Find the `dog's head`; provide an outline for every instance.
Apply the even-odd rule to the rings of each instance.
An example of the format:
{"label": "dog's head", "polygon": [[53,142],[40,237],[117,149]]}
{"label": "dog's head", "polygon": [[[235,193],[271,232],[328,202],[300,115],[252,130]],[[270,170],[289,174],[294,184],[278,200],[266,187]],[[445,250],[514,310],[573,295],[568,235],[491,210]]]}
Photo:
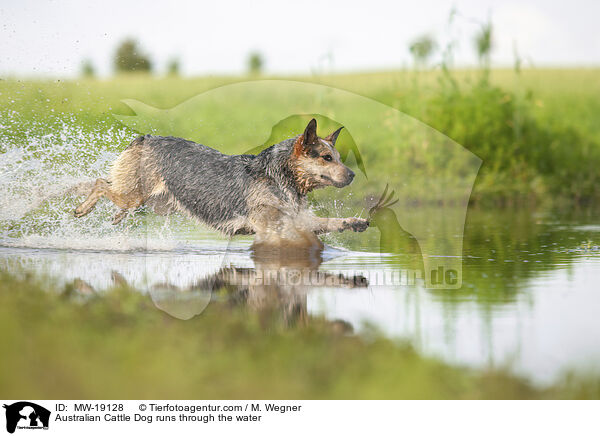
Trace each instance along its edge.
{"label": "dog's head", "polygon": [[302,135],[298,137],[294,145],[291,158],[292,163],[300,189],[305,192],[328,186],[343,187],[351,183],[355,175],[353,171],[342,163],[339,152],[335,149],[336,140],[343,127],[338,129],[325,138],[317,137],[317,123],[315,119],[311,119]]}

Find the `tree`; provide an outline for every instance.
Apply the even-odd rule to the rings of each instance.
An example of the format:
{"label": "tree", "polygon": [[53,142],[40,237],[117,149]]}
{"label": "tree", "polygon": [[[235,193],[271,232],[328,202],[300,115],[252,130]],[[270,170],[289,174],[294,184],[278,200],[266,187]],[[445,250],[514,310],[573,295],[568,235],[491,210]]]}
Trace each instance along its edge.
{"label": "tree", "polygon": [[251,52],[248,58],[248,70],[250,74],[255,75],[259,75],[262,71],[264,65],[264,61],[262,55],[258,52]]}
{"label": "tree", "polygon": [[179,76],[180,72],[180,60],[177,58],[173,58],[168,62],[167,67],[167,74],[171,76]]}
{"label": "tree", "polygon": [[81,73],[83,77],[91,78],[96,76],[95,68],[93,64],[90,59],[86,59],[82,61],[81,68]]}
{"label": "tree", "polygon": [[409,50],[413,56],[416,66],[424,66],[433,53],[437,49],[437,44],[431,36],[427,35],[424,35],[412,41],[409,46]]}
{"label": "tree", "polygon": [[114,67],[116,72],[138,72],[136,71],[150,72],[152,68],[152,63],[148,56],[140,52],[137,41],[133,39],[126,39],[118,46],[114,59]]}

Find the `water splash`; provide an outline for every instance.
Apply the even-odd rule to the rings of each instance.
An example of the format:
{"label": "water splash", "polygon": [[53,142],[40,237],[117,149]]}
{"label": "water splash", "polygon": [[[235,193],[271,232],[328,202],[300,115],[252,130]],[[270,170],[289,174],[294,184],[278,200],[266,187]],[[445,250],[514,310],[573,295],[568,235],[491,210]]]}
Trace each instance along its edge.
{"label": "water splash", "polygon": [[84,219],[73,218],[72,211],[82,199],[81,192],[72,192],[74,187],[107,175],[110,164],[137,134],[126,127],[100,122],[91,127],[70,115],[58,115],[51,120],[40,120],[30,119],[15,111],[5,109],[0,115],[0,245],[11,247],[112,250],[134,250],[139,249],[166,250],[174,248],[171,227],[163,220],[159,223],[152,222],[152,238],[149,237],[147,217],[143,213],[129,219],[127,223],[116,228],[110,222],[115,207],[108,202],[100,202],[94,211]]}

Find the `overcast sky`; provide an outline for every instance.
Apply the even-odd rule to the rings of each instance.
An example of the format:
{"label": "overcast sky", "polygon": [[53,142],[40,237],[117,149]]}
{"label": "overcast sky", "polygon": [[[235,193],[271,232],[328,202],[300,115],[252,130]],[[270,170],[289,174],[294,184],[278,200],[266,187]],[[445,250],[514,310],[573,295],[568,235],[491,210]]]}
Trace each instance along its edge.
{"label": "overcast sky", "polygon": [[[137,2],[122,0],[79,1],[45,0],[0,0],[0,74],[71,76],[78,74],[82,58],[90,58],[101,75],[111,74],[111,57],[119,41],[128,36],[136,37],[159,69],[163,71],[169,57],[180,57],[184,74],[238,73],[244,70],[248,53],[254,50],[260,51],[266,59],[266,70],[273,73],[347,71],[389,69],[410,65],[411,58],[407,48],[412,38],[427,33],[433,35],[443,47],[450,39],[459,42],[455,58],[457,66],[470,66],[476,63],[472,39],[480,24],[491,17],[494,26],[494,49],[491,62],[497,66],[512,66],[516,47],[527,66],[600,66],[600,1],[588,0],[555,1],[533,0],[528,1],[456,0],[382,1],[378,0],[329,2],[307,0],[288,2],[278,0],[258,2],[239,0]],[[452,27],[447,23],[453,5],[458,12]]]}

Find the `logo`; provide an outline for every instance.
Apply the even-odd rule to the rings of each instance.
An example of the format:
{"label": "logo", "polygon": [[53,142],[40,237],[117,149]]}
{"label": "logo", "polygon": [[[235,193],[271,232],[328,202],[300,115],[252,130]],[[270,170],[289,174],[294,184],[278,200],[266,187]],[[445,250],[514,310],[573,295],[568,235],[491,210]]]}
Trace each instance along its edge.
{"label": "logo", "polygon": [[45,408],[34,403],[25,401],[21,401],[8,405],[2,405],[6,410],[6,428],[9,433],[14,433],[16,429],[48,429],[50,416],[51,412]]}

